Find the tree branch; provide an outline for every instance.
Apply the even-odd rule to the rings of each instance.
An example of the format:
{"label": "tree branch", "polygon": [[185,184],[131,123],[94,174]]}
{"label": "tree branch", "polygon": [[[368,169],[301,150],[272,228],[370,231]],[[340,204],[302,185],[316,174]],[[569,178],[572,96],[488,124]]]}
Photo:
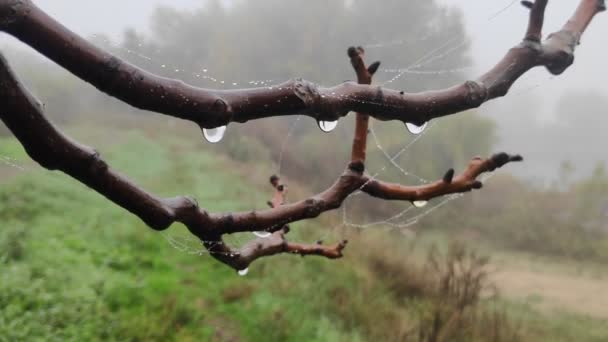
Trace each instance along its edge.
{"label": "tree branch", "polygon": [[[364,163],[366,158],[367,138],[369,127],[369,115],[361,113],[356,113],[356,124],[351,157],[351,161]],[[356,73],[358,84],[371,84],[373,75],[378,69],[380,65],[380,62],[373,63],[369,68],[365,66],[364,58],[364,49],[361,47],[352,47],[348,49],[348,54],[351,60],[351,63]]]}
{"label": "tree branch", "polygon": [[[177,221],[187,226],[190,232],[200,239],[213,257],[240,271],[260,257],[283,253],[291,253],[303,255],[316,255],[332,258],[340,257],[346,241],[330,246],[295,244],[287,241],[285,235],[288,230],[287,224],[305,219],[317,217],[324,212],[338,208],[350,194],[360,189],[375,197],[410,200],[425,199],[455,192],[469,191],[468,183],[479,174],[493,169],[515,159],[502,157],[500,164],[495,156],[491,162],[480,162],[467,170],[463,176],[454,180],[455,185],[445,186],[430,185],[425,187],[411,188],[408,196],[403,195],[405,187],[393,189],[363,175],[363,163],[351,163],[347,169],[330,188],[311,198],[294,203],[285,203],[285,186],[280,184],[277,176],[271,180],[276,192],[271,202],[272,208],[268,210],[229,214],[213,214],[199,208],[195,200],[187,197],[161,198],[147,192],[110,168],[95,150],[77,143],[60,132],[44,115],[40,104],[17,79],[10,69],[4,57],[0,54],[0,118],[23,145],[29,156],[48,170],[61,170],[137,216],[154,230],[164,230]],[[222,236],[227,234],[257,231],[275,232],[269,238],[257,238],[239,249],[232,249],[223,242]]]}
{"label": "tree branch", "polygon": [[287,240],[285,235],[289,232],[285,229],[281,229],[268,237],[255,239],[249,242],[239,249],[232,249],[221,241],[213,242],[205,242],[205,246],[214,257],[219,260],[237,270],[243,270],[248,268],[251,263],[260,258],[285,253],[294,254],[302,256],[319,256],[331,259],[337,259],[343,257],[342,252],[348,242],[345,240],[335,244],[326,246],[320,243],[314,244],[306,244],[292,243]]}
{"label": "tree branch", "polygon": [[[420,124],[432,118],[458,112],[478,105],[492,98],[506,94],[512,83],[526,71],[535,66],[543,65],[553,73],[561,73],[572,63],[574,47],[595,14],[605,9],[604,0],[581,0],[578,10],[562,30],[551,35],[544,44],[539,44],[546,0],[537,0],[531,7],[530,22],[524,42],[511,50],[496,67],[476,81],[440,91],[411,94],[370,86],[372,76],[379,64],[375,63],[365,69],[362,49],[348,50],[360,84],[349,82],[330,88],[321,88],[307,81],[293,80],[276,87],[228,91],[218,91],[195,88],[178,81],[162,78],[134,67],[97,48],[70,32],[39,9],[30,0],[0,0],[0,29],[12,34],[98,88],[135,106],[191,120],[203,127],[214,127],[233,121],[243,122],[263,117],[305,112],[318,120],[333,120],[352,109],[385,120],[398,120]],[[110,168],[95,150],[75,142],[62,133],[45,118],[41,106],[13,74],[4,58],[0,53],[0,118],[15,135],[30,156],[49,170],[61,170],[137,216],[153,229],[164,230],[177,221],[186,225],[190,232],[199,238],[214,258],[238,270],[244,269],[259,258],[282,253],[339,258],[346,245],[345,241],[330,246],[290,243],[286,238],[289,223],[316,217],[324,212],[338,208],[349,195],[358,190],[382,199],[416,201],[479,189],[483,185],[476,179],[479,175],[523,158],[502,153],[486,159],[475,158],[461,175],[455,176],[452,169],[440,181],[422,186],[407,186],[382,182],[365,175],[364,168],[367,122],[363,113],[358,116],[352,160],[345,172],[326,190],[310,198],[293,203],[286,203],[286,189],[277,177],[270,180],[276,191],[268,210],[239,213],[210,213],[198,207],[196,201],[187,197],[161,198],[147,192]],[[237,250],[227,246],[221,238],[226,234],[256,231],[272,232],[269,237],[255,239]]]}
{"label": "tree branch", "polygon": [[538,0],[532,6],[530,21],[525,40],[513,49],[491,70],[475,81],[469,81],[447,89],[413,94],[368,85],[349,82],[329,88],[324,88],[300,79],[292,80],[273,87],[235,90],[212,90],[193,87],[180,81],[163,78],[140,69],[98,48],[75,34],[47,15],[29,0],[0,0],[0,29],[14,36],[97,88],[136,107],[193,121],[201,127],[210,128],[226,125],[231,122],[245,122],[266,117],[300,114],[307,115],[321,121],[334,121],[352,111],[369,114],[380,120],[398,120],[420,125],[429,120],[477,107],[489,100],[505,95],[516,80],[533,67],[544,66],[553,74],[561,74],[573,62],[574,48],[595,14],[605,9],[604,0],[581,0],[578,10],[563,29],[551,35],[543,44],[539,43],[546,0]]}
{"label": "tree branch", "polygon": [[487,172],[491,172],[509,162],[515,162],[524,161],[520,155],[511,156],[505,153],[499,153],[487,159],[476,158],[471,161],[465,171],[461,174],[455,177],[453,169],[448,170],[442,179],[433,183],[419,186],[405,186],[391,183],[387,183],[369,178],[361,190],[367,193],[371,196],[387,200],[422,201],[427,201],[434,198],[449,194],[468,192],[474,189],[481,189],[484,185],[476,179],[481,174]]}
{"label": "tree branch", "polygon": [[528,27],[524,40],[536,42],[540,43],[542,38],[542,30],[544,22],[544,17],[547,4],[549,0],[537,0],[533,3],[529,1],[521,2],[524,6],[530,9],[530,13]]}
{"label": "tree branch", "polygon": [[[298,217],[293,217],[282,220],[282,215],[290,210],[283,211],[281,205],[285,202],[286,187],[279,184],[278,177],[271,180],[276,191],[271,203],[280,207],[258,213],[254,212],[235,214],[211,214],[200,208],[195,200],[187,197],[161,198],[145,191],[123,176],[112,170],[101,158],[99,153],[92,148],[79,144],[63,134],[44,116],[41,105],[18,80],[11,70],[5,58],[0,53],[0,118],[23,145],[28,155],[42,166],[50,170],[59,170],[71,176],[135,215],[155,230],[164,230],[177,221],[186,225],[190,232],[200,239],[213,257],[238,270],[244,269],[252,262],[260,257],[282,253],[289,253],[303,255],[316,255],[332,258],[340,257],[346,241],[330,246],[296,244],[288,242],[285,237],[288,231],[287,223],[298,221]],[[237,250],[233,250],[222,241],[222,235],[238,232],[264,231],[275,231],[270,238],[258,238]],[[299,217],[316,217],[322,212],[310,208],[315,206],[311,201],[301,201],[305,207],[310,205]],[[328,199],[332,196],[322,197]]]}

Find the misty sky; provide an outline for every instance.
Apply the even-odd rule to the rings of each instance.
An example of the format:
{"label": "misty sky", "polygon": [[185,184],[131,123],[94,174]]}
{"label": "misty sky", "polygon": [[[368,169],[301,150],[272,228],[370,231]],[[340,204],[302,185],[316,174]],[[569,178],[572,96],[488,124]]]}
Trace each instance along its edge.
{"label": "misty sky", "polygon": [[[550,120],[561,96],[568,91],[593,92],[608,96],[608,90],[604,80],[608,74],[605,68],[608,60],[608,52],[605,35],[608,31],[608,14],[603,13],[593,23],[582,39],[582,45],[578,48],[574,65],[559,77],[553,78],[543,69],[535,69],[520,79],[506,98],[493,101],[482,107],[482,113],[499,121],[511,113],[510,108],[518,102],[529,102],[538,103],[540,109],[532,115],[521,120],[523,126],[528,119]],[[200,7],[204,0],[114,0],[94,1],[72,0],[36,0],[37,4],[73,31],[85,36],[95,33],[103,33],[117,39],[126,26],[133,27],[142,32],[147,32],[150,15],[158,5],[166,5],[181,9]],[[477,73],[486,71],[503,56],[507,49],[521,41],[527,20],[527,11],[515,0],[437,0],[446,5],[460,8],[464,14],[467,30],[472,41],[472,53]],[[546,19],[545,32],[550,32],[560,28],[574,11],[580,0],[552,0],[549,4]],[[512,129],[499,133],[509,141],[518,140],[518,132]],[[581,127],[595,124],[592,122],[583,122]],[[374,44],[378,42],[358,42],[362,45]],[[572,157],[564,154],[564,160]]]}
{"label": "misty sky", "polygon": [[[71,0],[37,0],[36,3],[71,29],[83,35],[89,35],[93,33],[104,33],[117,38],[126,26],[133,26],[139,31],[146,32],[149,18],[155,7],[159,5],[168,5],[183,9],[199,7],[205,0],[115,0],[93,1]],[[473,53],[476,67],[480,72],[486,70],[502,56],[508,48],[519,41],[525,28],[527,17],[526,12],[518,1],[508,0],[438,0],[444,4],[461,8],[465,16],[468,31],[472,39]],[[603,91],[602,76],[607,73],[596,71],[608,61],[608,50],[605,46],[605,39],[602,35],[608,32],[608,20],[595,20],[583,39],[583,44],[577,52],[577,63],[564,75],[554,79],[542,70],[536,70],[524,77],[514,90],[524,90],[539,85],[535,92],[550,104],[555,97],[571,88],[585,88]],[[561,26],[573,11],[579,0],[555,0],[550,2],[547,16],[547,29],[553,30]],[[374,42],[359,42],[363,45]]]}
{"label": "misty sky", "polygon": [[[168,5],[183,9],[199,7],[205,0],[115,0],[93,1],[71,0],[37,0],[38,4],[74,31],[86,35],[97,32],[101,32],[117,37],[126,26],[132,26],[141,31],[146,31],[148,19],[157,5]],[[465,16],[468,30],[472,40],[476,66],[483,70],[494,63],[504,54],[505,50],[520,40],[527,21],[526,12],[518,1],[508,0],[438,0],[444,4],[461,8]],[[584,38],[583,44],[576,55],[579,62],[564,77],[550,81],[551,85],[551,93],[564,91],[563,85],[582,87],[596,87],[602,85],[599,76],[596,83],[589,79],[599,75],[594,68],[605,64],[608,59],[608,49],[604,48],[606,38],[601,36],[608,31],[608,20],[596,20]],[[578,0],[555,0],[550,2],[547,16],[547,29],[555,29],[562,25],[578,3]],[[528,78],[536,81],[539,77],[542,81],[542,75],[532,75]],[[363,46],[369,42],[360,42]]]}
{"label": "misty sky", "polygon": [[[72,30],[84,35],[95,33],[104,33],[117,38],[126,26],[136,27],[139,31],[146,32],[149,18],[155,7],[159,5],[168,5],[183,9],[199,7],[205,0],[116,0],[94,1],[70,0],[37,0],[37,4],[57,18]],[[478,72],[485,71],[499,59],[509,47],[520,41],[527,21],[526,11],[517,1],[509,0],[438,0],[444,4],[461,8],[465,16],[468,31],[472,40],[473,54]],[[539,113],[539,117],[548,117],[559,95],[572,88],[591,89],[608,93],[604,88],[602,77],[606,72],[596,72],[608,62],[608,50],[605,46],[605,34],[608,30],[608,17],[607,20],[595,20],[583,39],[583,44],[577,52],[577,62],[564,75],[553,79],[543,70],[536,70],[526,75],[516,85],[514,92],[521,92],[531,88],[534,89],[534,95],[542,98],[545,105],[543,113]],[[547,30],[555,30],[565,22],[578,3],[578,0],[555,0],[550,2],[546,26]],[[363,45],[374,42],[359,42]]]}

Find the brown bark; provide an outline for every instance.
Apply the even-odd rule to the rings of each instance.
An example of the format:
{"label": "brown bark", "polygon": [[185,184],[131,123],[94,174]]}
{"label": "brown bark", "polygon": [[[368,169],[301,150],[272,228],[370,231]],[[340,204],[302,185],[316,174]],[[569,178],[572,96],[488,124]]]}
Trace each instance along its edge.
{"label": "brown bark", "polygon": [[[577,11],[563,29],[551,35],[544,43],[540,43],[546,0],[538,0],[531,5],[530,22],[523,42],[509,51],[495,67],[477,80],[443,90],[411,94],[369,85],[377,63],[365,68],[362,49],[349,49],[349,55],[360,84],[349,82],[330,88],[321,88],[304,80],[294,80],[269,88],[222,91],[196,88],[179,81],[163,78],[139,69],[92,45],[59,24],[34,5],[30,0],[0,0],[0,29],[13,35],[97,88],[134,106],[194,121],[202,127],[209,128],[266,117],[304,113],[318,120],[332,121],[352,110],[358,113],[351,162],[344,173],[326,190],[310,198],[293,203],[286,203],[286,189],[277,178],[270,181],[276,190],[268,210],[224,214],[208,212],[200,208],[195,200],[185,197],[161,198],[147,192],[110,168],[95,150],[71,140],[45,118],[41,106],[13,74],[6,60],[0,55],[0,118],[15,135],[33,159],[49,170],[61,170],[137,216],[153,229],[164,230],[176,222],[186,225],[190,232],[199,238],[214,258],[238,270],[244,269],[259,258],[281,253],[340,258],[347,241],[332,245],[291,243],[286,238],[289,223],[317,217],[324,212],[338,208],[349,195],[358,190],[378,198],[389,200],[424,201],[440,196],[479,189],[483,185],[476,179],[479,175],[523,158],[502,153],[487,159],[475,158],[462,174],[455,176],[452,169],[438,182],[415,187],[382,182],[364,175],[364,166],[368,115],[383,120],[399,120],[416,124],[478,106],[492,98],[505,95],[511,86],[520,76],[533,67],[544,66],[552,73],[560,74],[573,62],[574,48],[593,17],[605,8],[604,0],[581,0]],[[271,237],[255,239],[238,249],[226,245],[221,238],[226,234],[256,231],[272,232]]]}
{"label": "brown bark", "polygon": [[329,88],[324,88],[298,78],[273,87],[235,90],[215,90],[196,88],[180,81],[163,78],[140,69],[96,47],[67,29],[50,17],[28,0],[0,0],[0,29],[14,36],[97,88],[136,107],[193,121],[202,127],[211,128],[225,125],[231,122],[242,122],[267,117],[300,114],[304,114],[321,121],[334,121],[352,111],[369,114],[380,120],[398,120],[419,125],[432,119],[456,113],[479,106],[490,99],[505,95],[511,86],[520,76],[533,67],[544,66],[553,74],[560,74],[572,63],[574,48],[592,18],[605,7],[603,0],[581,0],[579,9],[563,29],[549,36],[548,40],[541,44],[536,38],[540,33],[546,0],[536,1],[532,7],[527,37],[531,37],[509,51],[503,60],[487,73],[477,79],[447,89],[411,94],[385,88],[348,82]]}
{"label": "brown bark", "polygon": [[499,153],[490,158],[486,159],[476,158],[471,161],[468,166],[462,174],[455,176],[453,169],[449,170],[442,179],[433,183],[417,186],[406,186],[374,180],[368,180],[361,190],[372,196],[387,200],[426,201],[441,196],[449,194],[468,192],[474,189],[481,189],[483,185],[481,182],[476,180],[479,175],[486,172],[491,172],[509,162],[513,162],[524,161],[520,155],[511,156],[505,153]]}
{"label": "brown bark", "polygon": [[[356,113],[356,123],[352,150],[351,161],[356,162],[364,163],[366,158],[367,138],[369,127],[369,115],[362,113]],[[347,50],[357,77],[358,84],[365,84],[370,85],[372,82],[372,76],[377,70],[381,62],[376,62],[371,65],[370,68],[367,68],[363,59],[364,55],[364,49],[360,47],[356,48],[352,47]]]}

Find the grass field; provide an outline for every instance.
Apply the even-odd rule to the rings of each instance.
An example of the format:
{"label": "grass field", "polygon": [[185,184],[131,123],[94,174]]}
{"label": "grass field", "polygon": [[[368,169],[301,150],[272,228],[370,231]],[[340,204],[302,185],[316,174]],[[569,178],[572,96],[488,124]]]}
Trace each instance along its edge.
{"label": "grass field", "polygon": [[[334,341],[403,340],[424,318],[432,301],[423,295],[408,296],[403,284],[415,281],[417,265],[423,265],[428,246],[435,244],[443,248],[449,239],[438,233],[423,235],[415,243],[397,234],[370,232],[348,235],[352,242],[343,261],[287,256],[269,258],[253,264],[245,278],[205,255],[193,255],[174,249],[164,235],[150,230],[139,220],[63,174],[44,171],[31,163],[13,138],[0,139],[0,156],[9,157],[24,170],[0,163],[0,341],[65,341],[112,340],[129,341]],[[608,284],[601,267],[585,266],[501,251],[490,262],[490,278],[498,286],[500,299],[485,299],[479,304],[507,317],[493,322],[508,322],[520,340],[573,341],[605,341],[608,336],[607,296],[601,292]],[[115,130],[110,138],[95,129],[79,128],[70,131],[86,142],[97,145],[110,164],[150,190],[163,196],[194,195],[203,207],[213,211],[223,211],[262,208],[270,193],[266,183],[271,167],[245,167],[213,154],[202,142],[162,137],[149,133]],[[294,238],[313,241],[327,230],[323,220],[295,224]],[[461,340],[488,340],[486,334],[462,334]],[[183,227],[174,225],[169,235],[184,236]],[[331,232],[328,239],[341,237]]]}

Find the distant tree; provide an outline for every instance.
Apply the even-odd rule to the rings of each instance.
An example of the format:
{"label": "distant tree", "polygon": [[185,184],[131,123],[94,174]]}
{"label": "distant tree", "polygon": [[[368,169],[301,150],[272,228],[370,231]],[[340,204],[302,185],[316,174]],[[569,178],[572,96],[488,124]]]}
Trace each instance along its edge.
{"label": "distant tree", "polygon": [[[125,32],[122,44],[123,57],[137,65],[169,77],[177,77],[195,85],[206,87],[234,88],[231,83],[245,81],[237,86],[256,86],[245,83],[251,80],[279,80],[297,77],[310,78],[322,84],[331,84],[353,78],[352,72],[342,61],[342,48],[361,41],[370,42],[367,55],[383,59],[383,66],[389,69],[411,66],[414,71],[462,69],[470,65],[469,44],[461,13],[434,0],[413,2],[397,0],[384,1],[381,5],[367,1],[297,1],[262,0],[258,1],[236,1],[226,8],[218,1],[206,2],[200,9],[184,11],[166,7],[157,8],[151,20],[151,33],[145,37],[130,29]],[[216,148],[235,158],[254,158],[259,148],[249,148],[252,141],[259,141],[278,160],[280,156],[283,162],[282,173],[292,180],[299,180],[317,189],[325,187],[348,161],[348,146],[340,143],[352,135],[351,130],[337,129],[330,135],[319,137],[316,122],[301,121],[292,133],[288,153],[281,154],[283,142],[293,119],[281,120],[260,120],[243,126],[233,125],[223,144]],[[475,115],[466,115],[444,123],[440,134],[429,133],[433,139],[425,139],[416,147],[415,153],[432,148],[435,155],[448,157],[449,166],[466,164],[470,155],[490,153],[494,134],[494,126]],[[406,73],[390,83],[391,87],[411,91],[440,88],[454,84],[466,77],[464,70],[433,74]],[[403,132],[403,125],[397,122],[376,123],[375,130],[387,150],[396,153],[408,141]],[[438,177],[447,167],[442,158],[421,158],[407,168],[414,173]],[[136,55],[124,53],[124,49],[136,51],[153,59],[153,63]],[[197,77],[196,73],[225,80],[224,84]],[[339,126],[350,127],[355,117],[347,117]],[[398,73],[381,72],[384,82]],[[397,181],[399,174],[387,173],[387,179]],[[402,161],[422,154],[413,153],[402,157]],[[199,41],[201,36],[206,36],[204,44],[191,43]],[[313,172],[317,175],[313,180],[306,176]],[[380,211],[388,205],[374,205]],[[371,155],[375,164],[379,156]],[[299,158],[304,153],[310,158]]]}

